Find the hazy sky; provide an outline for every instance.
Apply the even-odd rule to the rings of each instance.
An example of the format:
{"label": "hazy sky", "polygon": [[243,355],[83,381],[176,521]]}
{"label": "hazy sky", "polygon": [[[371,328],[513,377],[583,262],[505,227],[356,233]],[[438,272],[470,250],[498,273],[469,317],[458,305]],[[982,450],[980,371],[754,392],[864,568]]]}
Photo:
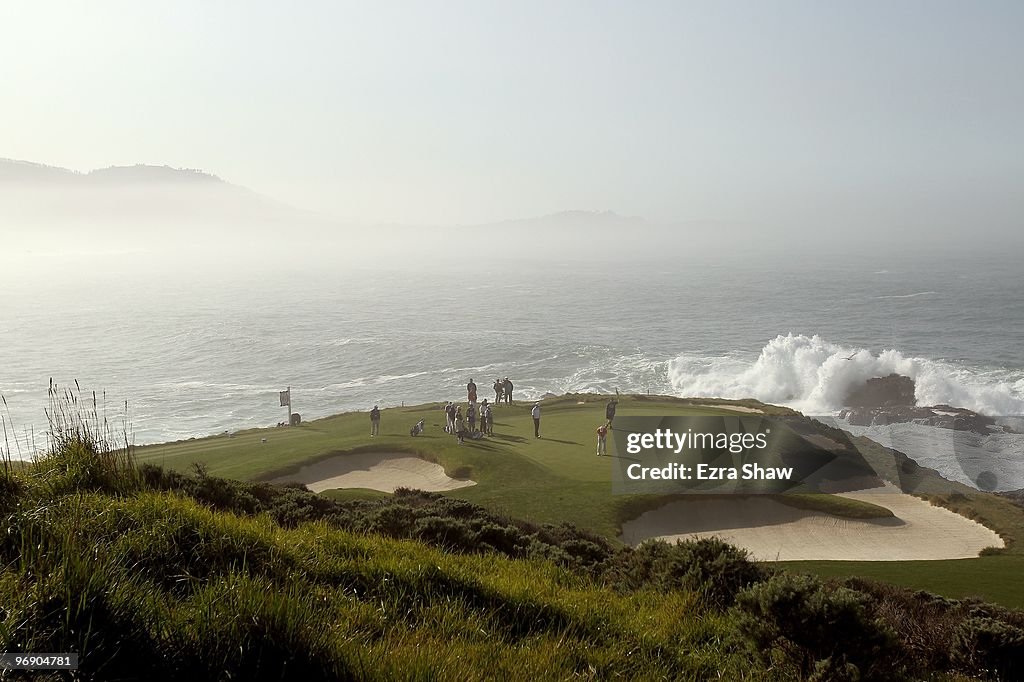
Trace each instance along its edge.
{"label": "hazy sky", "polygon": [[241,1],[51,2],[35,0],[0,4],[0,156],[84,169],[137,162],[201,168],[289,203],[353,219],[429,223],[490,221],[570,209],[603,209],[660,220],[736,220],[809,226],[864,222],[899,228],[971,229],[970,221],[1020,225],[1024,178],[1024,2],[967,1],[767,2],[479,2],[275,2]]}

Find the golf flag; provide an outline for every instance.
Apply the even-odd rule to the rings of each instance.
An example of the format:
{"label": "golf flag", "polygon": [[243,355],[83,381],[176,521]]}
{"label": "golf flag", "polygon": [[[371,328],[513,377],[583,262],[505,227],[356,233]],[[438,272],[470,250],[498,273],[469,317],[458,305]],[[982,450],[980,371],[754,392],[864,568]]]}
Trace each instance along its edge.
{"label": "golf flag", "polygon": [[284,406],[291,407],[290,396],[290,388],[285,391],[281,391],[279,394],[280,402],[280,406]]}

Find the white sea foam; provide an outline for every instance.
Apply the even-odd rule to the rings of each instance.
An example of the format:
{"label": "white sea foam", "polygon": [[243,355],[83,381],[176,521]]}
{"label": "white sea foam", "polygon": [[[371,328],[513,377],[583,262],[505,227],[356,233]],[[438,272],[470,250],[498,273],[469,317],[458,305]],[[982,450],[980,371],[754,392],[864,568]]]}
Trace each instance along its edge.
{"label": "white sea foam", "polygon": [[904,356],[900,351],[891,349],[878,352],[835,344],[817,336],[789,334],[778,336],[767,343],[755,359],[733,355],[713,357],[693,354],[683,354],[668,362],[668,378],[674,392],[685,396],[759,399],[765,402],[783,404],[808,414],[830,414],[841,408],[850,391],[868,379],[896,373],[915,379],[918,405],[948,404],[992,415],[1024,415],[1024,372],[959,366],[949,362]]}

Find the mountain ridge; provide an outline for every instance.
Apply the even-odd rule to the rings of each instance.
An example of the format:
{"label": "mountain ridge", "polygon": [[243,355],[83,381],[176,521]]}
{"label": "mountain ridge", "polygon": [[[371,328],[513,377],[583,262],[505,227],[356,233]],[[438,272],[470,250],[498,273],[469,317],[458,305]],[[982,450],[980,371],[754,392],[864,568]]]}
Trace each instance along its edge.
{"label": "mountain ridge", "polygon": [[128,166],[115,165],[83,171],[18,159],[0,158],[0,182],[9,183],[38,182],[59,182],[63,184],[78,182],[105,182],[110,181],[135,182],[202,181],[229,184],[217,175],[198,169],[139,163]]}

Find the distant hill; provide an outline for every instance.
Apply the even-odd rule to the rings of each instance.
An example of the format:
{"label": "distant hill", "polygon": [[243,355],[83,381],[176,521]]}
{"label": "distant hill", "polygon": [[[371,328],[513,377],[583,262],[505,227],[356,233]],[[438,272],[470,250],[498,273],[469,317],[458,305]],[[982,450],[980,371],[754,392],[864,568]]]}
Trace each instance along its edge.
{"label": "distant hill", "polygon": [[159,166],[140,164],[129,166],[112,166],[83,173],[64,168],[18,160],[0,158],[0,185],[29,184],[40,186],[53,185],[63,188],[76,184],[80,186],[114,183],[226,183],[217,176],[195,169],[181,169],[168,166]]}
{"label": "distant hill", "polygon": [[630,262],[633,268],[639,260],[672,259],[697,253],[701,249],[717,250],[726,236],[730,252],[751,244],[735,226],[705,222],[661,224],[609,211],[571,210],[540,216],[474,225],[358,225],[289,206],[203,170],[156,165],[115,166],[83,172],[19,160],[0,159],[0,226],[8,250],[23,253],[122,251],[156,254],[223,254],[242,259],[259,250],[275,262],[287,257],[304,262],[318,258],[333,265],[341,259],[363,264],[365,252],[386,242],[402,245],[388,252],[386,262],[395,267],[401,262],[427,267],[434,262],[457,262],[462,270],[475,264],[488,268],[499,261],[546,265],[571,262]]}
{"label": "distant hill", "polygon": [[289,235],[323,234],[337,228],[337,222],[287,205],[201,170],[151,165],[115,166],[83,172],[18,160],[0,159],[0,226],[12,247],[38,251],[54,249],[80,250],[84,245],[100,249],[156,250],[246,247],[255,244],[278,244]]}
{"label": "distant hill", "polygon": [[78,181],[83,175],[67,169],[24,161],[0,158],[0,184],[31,183],[49,183],[60,184]]}
{"label": "distant hill", "polygon": [[195,169],[183,169],[166,166],[156,166],[139,164],[134,166],[112,166],[107,168],[94,170],[83,176],[86,181],[101,183],[203,183],[207,184],[214,183],[227,184],[218,176]]}

